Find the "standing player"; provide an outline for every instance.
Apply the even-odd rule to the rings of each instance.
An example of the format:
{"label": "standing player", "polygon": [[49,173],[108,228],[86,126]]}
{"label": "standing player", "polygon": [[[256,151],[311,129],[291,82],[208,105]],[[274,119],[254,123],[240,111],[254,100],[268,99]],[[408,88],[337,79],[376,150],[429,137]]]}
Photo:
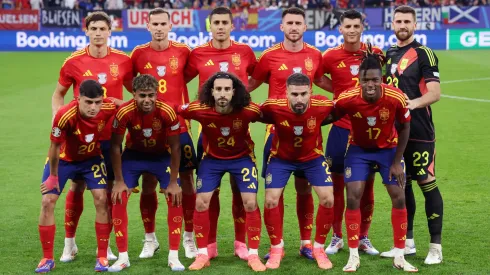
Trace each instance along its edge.
{"label": "standing player", "polygon": [[[421,188],[425,198],[425,207],[429,230],[431,237],[428,254],[425,260],[425,264],[440,264],[443,259],[441,243],[441,239],[443,216],[443,200],[437,185],[435,175],[435,133],[432,112],[430,105],[438,101],[441,93],[439,76],[438,59],[432,50],[422,45],[416,41],[413,34],[416,27],[415,9],[407,6],[400,6],[394,10],[393,26],[397,39],[397,44],[391,47],[387,52],[387,58],[386,75],[387,83],[401,89],[406,94],[408,107],[412,112],[410,138],[404,156],[407,166],[408,173],[405,194],[407,200],[408,226],[405,254],[415,254],[416,250],[413,235],[413,223],[415,212],[415,201],[411,181],[415,179]],[[393,257],[393,250],[380,254],[384,257]]]}
{"label": "standing player", "polygon": [[[149,20],[147,27],[152,36],[151,42],[136,47],[131,54],[134,74],[150,74],[158,80],[158,99],[163,100],[172,106],[189,103],[189,98],[184,75],[184,69],[190,53],[190,48],[184,44],[168,40],[168,34],[172,28],[170,21],[170,14],[163,9],[159,8],[149,11]],[[183,244],[186,257],[194,259],[197,251],[193,239],[193,227],[192,220],[195,207],[195,196],[193,172],[197,162],[193,143],[185,120],[180,117],[180,142],[181,146],[180,181],[182,185],[185,228]],[[155,218],[158,205],[157,195],[155,189],[157,182],[156,178],[143,173],[143,181],[142,194],[140,198],[140,207],[142,219],[145,227],[145,243],[139,258],[150,258],[159,247],[155,232]]]}
{"label": "standing player", "polygon": [[248,265],[255,271],[266,271],[265,265],[259,260],[258,251],[261,229],[261,221],[260,210],[257,204],[257,195],[258,185],[257,172],[253,150],[254,144],[249,133],[249,124],[260,119],[260,112],[259,107],[251,102],[250,95],[240,80],[232,74],[220,72],[212,76],[202,87],[199,97],[199,101],[181,107],[179,112],[184,118],[196,120],[203,125],[203,147],[205,151],[198,170],[196,211],[194,213],[194,221],[195,231],[198,247],[198,254],[195,261],[188,269],[193,270],[200,270],[210,265],[208,248],[210,229],[210,202],[215,191],[220,185],[221,179],[226,172],[233,176],[240,191],[246,215],[246,224],[249,248],[248,255]]}
{"label": "standing player", "polygon": [[[256,64],[256,58],[254,53],[248,45],[236,42],[230,39],[230,34],[233,28],[233,16],[230,10],[224,7],[218,7],[213,10],[209,16],[211,23],[211,30],[213,38],[210,42],[197,47],[191,52],[185,72],[187,82],[199,75],[199,89],[215,72],[228,72],[233,74],[239,78],[246,86],[248,83],[248,76],[252,74]],[[245,242],[246,231],[245,224],[246,215],[242,206],[243,204],[239,189],[235,182],[234,177],[230,176],[230,180],[233,193],[232,212],[234,220],[235,234],[234,250],[236,255],[245,261],[247,258],[247,248]],[[209,240],[209,257],[212,259],[218,255],[216,243],[217,228],[219,213],[219,187],[214,194],[210,204],[210,220],[211,220]],[[203,152],[202,145],[202,139],[198,138],[197,155],[199,161],[202,157]]]}
{"label": "standing player", "polygon": [[[303,34],[306,30],[305,15],[304,11],[298,8],[290,8],[283,11],[282,16],[281,30],[284,32],[284,41],[271,47],[263,52],[250,80],[248,90],[251,92],[267,80],[269,84],[268,98],[276,98],[280,97],[285,98],[286,86],[286,82],[289,76],[294,73],[302,73],[308,76],[311,82],[324,89],[330,91],[331,87],[330,79],[323,75],[321,51],[312,46],[303,42]],[[311,188],[308,184],[303,174],[300,172],[295,174],[295,186],[297,194],[297,214],[299,222],[300,236],[301,243],[300,250],[300,254],[310,259],[313,259],[312,253],[311,236],[313,225],[314,208]],[[264,150],[262,173],[264,179],[270,152],[270,148],[274,135],[274,129],[273,125],[268,125]],[[283,217],[284,211],[283,197],[281,196],[279,203],[281,217]],[[268,259],[268,253],[265,258]]]}
{"label": "standing player", "polygon": [[[131,60],[125,53],[107,46],[107,41],[111,33],[111,19],[105,12],[93,12],[85,18],[86,35],[90,38],[90,44],[86,47],[73,53],[65,61],[61,69],[57,86],[52,98],[52,105],[53,117],[64,103],[64,98],[69,89],[73,85],[74,98],[79,95],[79,88],[82,82],[87,79],[95,80],[102,85],[104,92],[104,97],[118,105],[122,104],[123,94],[123,85],[130,91],[132,76],[132,69]],[[66,198],[65,211],[65,246],[60,261],[65,262],[73,261],[78,250],[75,240],[75,235],[79,219],[83,210],[83,193],[86,186],[82,178],[75,178]],[[108,197],[110,200],[110,190],[114,178],[110,156],[110,143],[111,129],[110,124],[103,131],[101,138],[101,148],[108,174]],[[108,259],[113,260],[117,259],[108,248]]]}
{"label": "standing player", "polygon": [[[337,47],[329,49],[323,54],[323,69],[324,73],[329,74],[332,80],[333,94],[334,99],[337,99],[340,93],[350,88],[359,86],[359,68],[363,52],[367,50],[366,44],[362,43],[360,39],[363,31],[363,19],[361,13],[355,10],[347,10],[340,17],[341,24],[339,29],[342,34],[344,39],[344,43]],[[344,245],[342,237],[342,223],[345,204],[345,192],[343,170],[344,172],[344,157],[347,146],[350,127],[351,124],[348,115],[333,124],[330,130],[326,150],[326,158],[332,173],[332,179],[334,187],[334,209],[333,236],[330,244],[326,250],[326,254],[335,254]],[[368,233],[372,218],[374,207],[374,195],[373,190],[374,180],[374,176],[368,179],[366,183],[366,187],[361,200],[361,207],[360,244],[359,248],[369,254],[375,255],[380,254],[372,245],[368,237]],[[383,54],[382,50],[375,46],[374,53],[381,55]]]}
{"label": "standing player", "polygon": [[41,184],[42,206],[39,221],[39,232],[44,256],[35,271],[39,273],[45,273],[51,271],[55,266],[53,252],[56,228],[54,214],[55,205],[68,179],[82,178],[93,195],[96,212],[95,226],[98,250],[95,271],[107,271],[109,264],[107,258],[108,241],[111,230],[106,191],[107,179],[107,172],[105,163],[101,155],[99,140],[105,127],[116,111],[116,106],[108,100],[103,99],[104,92],[102,86],[93,80],[84,80],[78,87],[78,97],[58,110],[55,115],[50,138],[51,142]]}
{"label": "standing player", "polygon": [[[410,114],[401,91],[382,83],[382,66],[377,56],[373,54],[370,45],[368,45],[368,52],[359,69],[360,87],[350,89],[341,93],[335,102],[335,116],[340,118],[348,114],[351,120],[350,140],[345,159],[344,179],[347,187],[347,207],[345,218],[350,256],[347,264],[342,270],[349,272],[355,272],[360,267],[360,260],[358,251],[361,217],[360,202],[368,177],[373,173],[372,166],[377,165],[392,202],[391,218],[393,230],[394,246],[394,259],[393,266],[408,272],[414,272],[418,270],[405,260],[403,252],[405,245],[407,218],[403,188],[404,184],[403,152],[406,146],[410,130]],[[398,135],[395,123],[399,124]]]}
{"label": "standing player", "polygon": [[284,253],[284,245],[282,239],[283,229],[283,222],[278,204],[288,180],[293,172],[302,172],[317,194],[320,202],[316,218],[316,235],[312,255],[321,269],[332,269],[332,264],[326,255],[324,249],[324,244],[333,220],[333,189],[329,170],[322,149],[322,142],[321,123],[330,113],[333,108],[333,103],[324,96],[311,96],[311,89],[310,80],[306,75],[299,73],[294,73],[287,80],[287,98],[269,99],[261,106],[263,121],[275,125],[276,133],[272,141],[271,155],[268,161],[267,168],[264,219],[271,242],[270,256],[266,264],[267,268],[278,269]]}
{"label": "standing player", "polygon": [[[114,166],[115,182],[112,194],[113,208],[113,221],[119,253],[118,260],[109,268],[109,272],[118,272],[130,266],[128,254],[127,208],[128,198],[131,190],[138,185],[139,178],[145,172],[157,178],[160,183],[160,188],[166,190],[168,210],[167,220],[168,224],[169,248],[168,264],[173,271],[181,271],[185,268],[180,262],[178,257],[183,211],[181,205],[181,189],[178,183],[178,169],[180,161],[180,144],[179,137],[180,129],[179,120],[171,106],[157,98],[158,81],[150,75],[144,74],[136,77],[133,81],[133,99],[123,104],[116,114],[113,125],[113,131],[111,143],[111,152]],[[121,146],[127,128],[128,132],[126,139],[126,147],[121,157]]]}

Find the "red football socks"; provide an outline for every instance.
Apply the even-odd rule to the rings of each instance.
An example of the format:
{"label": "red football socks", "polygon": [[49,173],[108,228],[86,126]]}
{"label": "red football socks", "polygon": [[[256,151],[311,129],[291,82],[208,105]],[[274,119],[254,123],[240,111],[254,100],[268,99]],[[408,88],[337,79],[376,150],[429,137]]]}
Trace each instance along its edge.
{"label": "red football socks", "polygon": [[158,207],[158,199],[156,191],[155,192],[148,194],[144,194],[142,193],[140,197],[140,209],[141,215],[145,230],[145,233],[154,233],[155,231],[155,224],[156,214]]}
{"label": "red football socks", "polygon": [[241,193],[236,193],[238,194],[233,193],[232,204],[232,211],[234,222],[235,236],[235,240],[240,242],[245,243],[246,239],[246,235],[247,231],[246,226],[246,217],[247,215],[244,209],[243,202],[241,197]]}
{"label": "red football socks", "polygon": [[219,191],[215,190],[210,201],[209,212],[209,223],[210,221],[209,227],[208,240],[209,244],[215,243],[216,241],[218,222],[220,211]]}
{"label": "red football socks", "polygon": [[199,213],[196,209],[194,212],[193,224],[194,222],[194,231],[198,248],[207,248],[207,246],[209,242],[208,237],[209,239],[210,223],[210,211],[208,210],[200,212]]}
{"label": "red football socks", "polygon": [[405,248],[405,244],[407,229],[407,213],[406,208],[400,209],[392,208],[392,212],[391,217],[393,230],[394,246],[394,247],[398,248],[403,249]]}
{"label": "red football socks", "polygon": [[342,238],[342,224],[343,216],[345,205],[345,191],[344,178],[342,174],[333,173],[332,178],[334,190],[334,213],[333,228],[333,232],[338,236],[336,237]]}
{"label": "red football socks", "polygon": [[359,244],[360,220],[361,221],[360,209],[353,210],[347,209],[346,210],[345,214],[346,232],[347,230],[348,244],[349,248],[358,248]]}
{"label": "red football socks", "polygon": [[329,208],[326,207],[322,205],[319,205],[317,214],[316,219],[316,225],[315,242],[319,243],[320,244],[324,244],[333,222],[334,211],[333,207]]}
{"label": "red football socks", "polygon": [[360,202],[361,215],[360,236],[368,236],[369,230],[371,223],[374,210],[374,178],[369,178],[366,182],[363,195]]}
{"label": "red football socks", "polygon": [[296,210],[299,224],[300,234],[300,240],[310,240],[312,232],[313,226],[314,206],[313,197],[311,193],[307,194],[296,194]]}
{"label": "red football socks", "polygon": [[83,196],[83,192],[76,192],[69,190],[66,197],[65,208],[65,238],[75,238],[76,231],[80,217],[83,211],[84,205]]}
{"label": "red football socks", "polygon": [[282,234],[282,224],[281,226],[282,221],[280,213],[280,208],[281,207],[277,206],[276,207],[268,209],[269,208],[265,208],[264,213],[264,220],[268,233],[271,243],[271,245],[278,245],[280,244],[283,237]]}
{"label": "red football socks", "polygon": [[248,247],[251,249],[258,249],[259,247],[261,232],[261,220],[260,209],[257,207],[255,211],[250,212],[246,212],[246,224],[248,240]]}
{"label": "red football socks", "polygon": [[183,192],[182,201],[183,211],[185,226],[185,231],[188,232],[193,232],[193,217],[195,209],[196,198],[196,194],[195,193],[188,195],[190,194],[184,194]]}
{"label": "red football socks", "polygon": [[[281,234],[281,236],[283,235],[283,231],[284,213],[284,195],[283,197],[284,192],[283,192],[280,197],[278,203],[278,205],[280,213],[281,222],[279,230],[280,230]],[[264,213],[265,215],[265,212]]]}
{"label": "red football socks", "polygon": [[56,229],[56,227],[54,223],[53,225],[45,226],[39,225],[38,228],[40,236],[40,241],[42,246],[43,254],[43,258],[52,259],[54,259],[53,252],[54,244],[54,240]]}
{"label": "red football socks", "polygon": [[121,195],[122,199],[122,203],[117,202],[117,203],[113,205],[112,214],[112,218],[116,239],[116,244],[118,248],[119,253],[123,252],[127,252],[128,246],[128,242],[127,229],[128,225],[127,206],[128,200],[127,193],[125,190]]}
{"label": "red football socks", "polygon": [[168,210],[167,221],[168,225],[169,241],[169,250],[179,250],[179,245],[181,238],[181,232],[183,217],[183,210],[182,206],[177,207],[172,205],[172,201],[170,197],[167,200]]}
{"label": "red football socks", "polygon": [[111,229],[111,225],[109,223],[103,224],[95,222],[95,227],[97,242],[97,248],[98,246],[97,254],[97,258],[102,258],[100,257],[106,258],[107,256],[108,244],[110,236]]}
{"label": "red football socks", "polygon": [[110,192],[108,192],[106,193],[107,197],[108,212],[109,220],[109,232],[111,232],[113,227],[112,226],[112,204],[113,206],[112,199],[112,193]]}

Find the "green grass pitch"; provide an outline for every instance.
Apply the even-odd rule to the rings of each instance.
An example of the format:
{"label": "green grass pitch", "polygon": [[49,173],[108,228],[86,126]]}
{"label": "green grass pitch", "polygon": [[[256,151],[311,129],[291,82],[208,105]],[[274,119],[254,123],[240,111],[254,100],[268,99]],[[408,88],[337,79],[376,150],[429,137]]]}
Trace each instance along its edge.
{"label": "green grass pitch", "polygon": [[[445,51],[436,53],[439,57],[443,94],[487,101],[473,101],[444,97],[433,106],[437,137],[437,172],[438,184],[444,198],[445,208],[443,235],[444,264],[429,267],[422,264],[428,251],[429,236],[426,223],[423,196],[419,188],[414,188],[418,204],[415,225],[415,239],[418,251],[417,256],[407,258],[425,274],[490,274],[490,242],[488,237],[490,202],[490,167],[488,159],[490,152],[490,89],[490,51]],[[39,187],[43,167],[48,149],[51,118],[51,96],[56,84],[60,67],[69,53],[0,53],[0,75],[2,87],[0,94],[1,133],[0,138],[0,172],[2,191],[0,195],[0,257],[5,266],[0,269],[1,274],[32,274],[42,255],[37,228],[41,197]],[[96,245],[94,227],[94,209],[90,193],[85,193],[85,209],[80,221],[77,237],[79,254],[75,262],[67,264],[59,262],[64,238],[63,215],[66,187],[56,206],[57,232],[55,242],[55,256],[57,265],[52,274],[93,274]],[[162,249],[154,258],[142,260],[138,258],[144,236],[144,231],[139,212],[139,194],[131,196],[128,208],[129,220],[129,253],[132,267],[122,273],[135,274],[147,274],[168,273],[167,256],[166,208],[163,195],[159,196],[159,209],[157,213],[157,235]],[[219,257],[212,261],[211,267],[197,273],[216,274],[251,273],[246,263],[233,256],[233,243],[234,235],[231,211],[231,200],[228,176],[224,176],[221,197],[221,212],[218,237]],[[299,233],[295,211],[295,193],[291,180],[285,195],[285,233],[286,255],[279,270],[270,272],[277,274],[312,274],[321,272],[314,263],[298,256]],[[392,232],[390,222],[391,204],[378,176],[375,186],[376,203],[370,237],[377,250],[385,251],[392,246]],[[391,260],[362,254],[359,274],[386,274],[396,272],[391,266]],[[265,125],[256,123],[251,128],[260,170],[261,166]],[[329,273],[340,273],[348,258],[348,250],[344,250],[330,258],[335,267]],[[252,93],[253,100],[259,103],[265,101],[268,86],[264,85]],[[263,256],[268,248],[269,240],[264,226],[259,254]],[[264,180],[260,178],[259,205],[263,213],[264,191]],[[192,261],[185,258],[181,248],[180,259],[187,268]],[[190,84],[191,98],[195,98],[196,80]],[[117,253],[114,236],[110,246]],[[328,137],[328,127],[324,127],[324,138]],[[197,125],[193,124],[192,132],[196,135]]]}

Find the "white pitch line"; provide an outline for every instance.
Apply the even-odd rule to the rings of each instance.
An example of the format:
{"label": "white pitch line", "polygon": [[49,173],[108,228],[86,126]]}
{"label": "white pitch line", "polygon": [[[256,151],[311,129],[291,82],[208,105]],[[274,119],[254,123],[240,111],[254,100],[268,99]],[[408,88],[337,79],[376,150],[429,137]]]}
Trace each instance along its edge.
{"label": "white pitch line", "polygon": [[[486,99],[481,99],[464,97],[441,94],[441,97],[449,98],[454,99],[469,101],[480,102],[485,102],[490,103],[490,100]],[[464,79],[456,80],[450,80],[441,82],[441,84],[459,83],[466,82],[482,81],[486,81],[490,80],[490,77],[487,77],[483,78]]]}

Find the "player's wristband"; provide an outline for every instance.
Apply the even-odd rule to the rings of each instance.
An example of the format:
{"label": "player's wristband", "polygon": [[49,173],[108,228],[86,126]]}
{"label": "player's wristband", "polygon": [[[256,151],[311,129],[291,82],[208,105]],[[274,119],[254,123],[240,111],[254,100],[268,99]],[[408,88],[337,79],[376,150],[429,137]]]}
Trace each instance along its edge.
{"label": "player's wristband", "polygon": [[57,187],[58,181],[58,176],[54,176],[50,175],[43,183],[47,188],[48,190],[52,190]]}

